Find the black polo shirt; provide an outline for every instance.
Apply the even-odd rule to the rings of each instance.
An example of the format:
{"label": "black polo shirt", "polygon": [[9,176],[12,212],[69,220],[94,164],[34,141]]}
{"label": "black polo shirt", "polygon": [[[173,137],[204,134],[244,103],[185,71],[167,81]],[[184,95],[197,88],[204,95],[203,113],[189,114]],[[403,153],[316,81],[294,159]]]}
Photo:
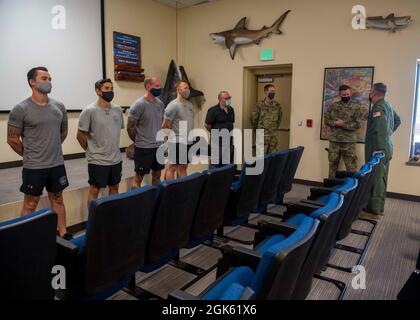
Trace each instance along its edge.
{"label": "black polo shirt", "polygon": [[232,131],[234,127],[235,117],[235,113],[233,108],[231,107],[227,107],[228,111],[227,113],[223,110],[219,104],[209,109],[206,118],[206,124],[211,125],[212,129],[219,130],[226,129],[230,131],[231,132]]}

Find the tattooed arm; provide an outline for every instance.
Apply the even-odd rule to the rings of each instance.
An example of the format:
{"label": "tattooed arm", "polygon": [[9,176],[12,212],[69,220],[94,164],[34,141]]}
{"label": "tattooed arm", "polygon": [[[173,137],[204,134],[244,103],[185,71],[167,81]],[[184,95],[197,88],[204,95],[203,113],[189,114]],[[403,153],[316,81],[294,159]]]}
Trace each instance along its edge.
{"label": "tattooed arm", "polygon": [[136,141],[137,129],[137,120],[129,116],[127,126],[127,131],[130,138],[134,143]]}
{"label": "tattooed arm", "polygon": [[9,125],[8,124],[8,129],[7,142],[10,146],[18,155],[23,156],[23,144],[21,140],[22,133],[22,129]]}
{"label": "tattooed arm", "polygon": [[61,128],[61,143],[62,143],[66,140],[68,133],[68,128],[67,121],[65,124],[64,122]]}
{"label": "tattooed arm", "polygon": [[63,112],[64,114],[63,119],[61,125],[61,132],[60,130],[61,136],[61,143],[62,143],[66,140],[68,133],[68,118],[67,113],[63,105],[64,110]]}
{"label": "tattooed arm", "polygon": [[80,130],[78,130],[77,135],[77,139],[81,147],[86,151],[88,148],[88,133],[84,132]]}

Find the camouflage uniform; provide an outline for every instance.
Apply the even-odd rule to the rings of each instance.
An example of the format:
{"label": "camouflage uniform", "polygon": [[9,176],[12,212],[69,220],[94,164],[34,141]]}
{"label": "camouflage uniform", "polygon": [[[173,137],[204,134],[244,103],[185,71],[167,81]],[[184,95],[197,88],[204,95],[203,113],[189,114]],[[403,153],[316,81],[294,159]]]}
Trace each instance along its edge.
{"label": "camouflage uniform", "polygon": [[264,129],[264,145],[265,153],[272,153],[278,151],[278,131],[280,127],[282,119],[282,108],[280,104],[275,101],[270,101],[264,100],[258,103],[257,102],[256,111],[252,115],[251,122],[255,130],[256,129]]}
{"label": "camouflage uniform", "polygon": [[[357,170],[358,160],[356,151],[357,135],[357,131],[361,126],[361,122],[360,107],[356,104],[350,102],[346,103],[341,101],[332,104],[325,116],[325,124],[331,128],[329,139],[330,143],[329,152],[329,178],[335,178],[341,157],[343,157],[347,172],[356,172]],[[335,122],[339,120],[343,120],[345,124],[341,127],[336,127]]]}

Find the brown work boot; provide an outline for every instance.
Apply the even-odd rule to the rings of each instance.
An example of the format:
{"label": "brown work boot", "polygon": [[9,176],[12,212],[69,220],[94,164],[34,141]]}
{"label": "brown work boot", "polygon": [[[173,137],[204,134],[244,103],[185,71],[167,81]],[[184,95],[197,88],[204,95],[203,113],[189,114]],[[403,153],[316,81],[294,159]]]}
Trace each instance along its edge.
{"label": "brown work boot", "polygon": [[372,220],[379,221],[383,215],[384,214],[378,214],[365,211],[363,211],[359,214],[359,218]]}

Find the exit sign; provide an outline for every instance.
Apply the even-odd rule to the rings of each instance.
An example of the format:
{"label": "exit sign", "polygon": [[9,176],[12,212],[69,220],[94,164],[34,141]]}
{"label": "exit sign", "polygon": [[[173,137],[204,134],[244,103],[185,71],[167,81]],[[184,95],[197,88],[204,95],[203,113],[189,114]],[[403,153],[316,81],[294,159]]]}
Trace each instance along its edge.
{"label": "exit sign", "polygon": [[260,60],[263,61],[270,61],[274,60],[274,50],[270,49],[268,50],[261,50],[260,56]]}

